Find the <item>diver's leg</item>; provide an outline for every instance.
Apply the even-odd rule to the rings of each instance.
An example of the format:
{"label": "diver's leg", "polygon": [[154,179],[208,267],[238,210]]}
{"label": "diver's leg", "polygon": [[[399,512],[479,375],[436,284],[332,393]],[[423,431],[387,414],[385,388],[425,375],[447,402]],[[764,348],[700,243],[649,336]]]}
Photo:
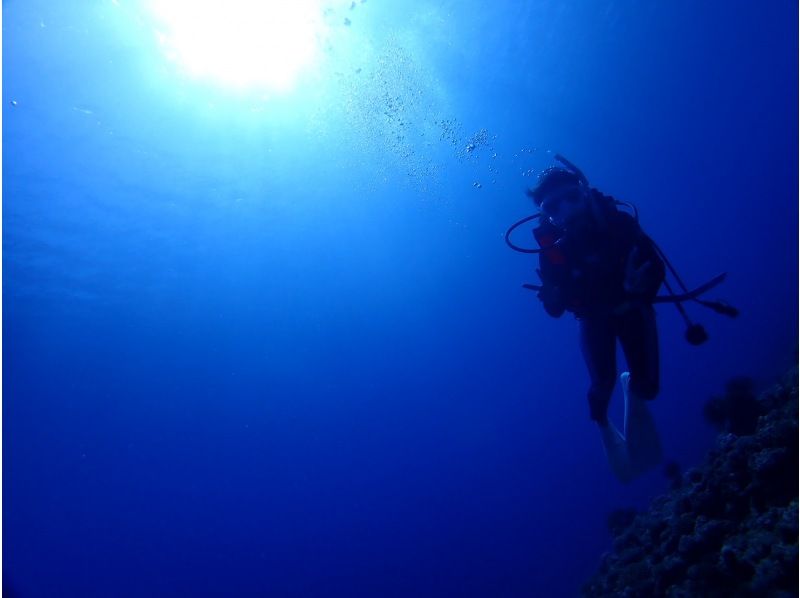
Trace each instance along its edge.
{"label": "diver's leg", "polygon": [[634,395],[643,400],[650,400],[655,399],[659,391],[660,381],[660,364],[658,334],[654,308],[648,305],[633,309],[619,318],[618,333],[625,358],[631,375],[630,384],[630,390]]}
{"label": "diver's leg", "polygon": [[588,370],[591,384],[588,394],[591,419],[598,424],[601,434],[601,438],[609,464],[614,474],[623,482],[629,482],[633,476],[625,438],[608,419],[607,410],[616,380],[616,340],[614,330],[610,320],[603,318],[592,318],[579,320],[581,347]]}
{"label": "diver's leg", "polygon": [[659,362],[657,330],[654,310],[650,305],[638,309],[634,309],[620,317],[618,333],[620,340],[630,371],[622,374],[621,379],[625,401],[625,419],[624,432],[628,445],[632,466],[636,474],[658,465],[662,459],[661,443],[654,420],[647,406],[647,401],[654,399],[659,391]]}
{"label": "diver's leg", "polygon": [[616,381],[616,341],[614,329],[611,321],[607,318],[586,318],[579,320],[581,350],[587,367],[590,379],[590,388],[588,392],[588,398],[590,410],[590,418],[600,424],[607,423],[607,410]]}

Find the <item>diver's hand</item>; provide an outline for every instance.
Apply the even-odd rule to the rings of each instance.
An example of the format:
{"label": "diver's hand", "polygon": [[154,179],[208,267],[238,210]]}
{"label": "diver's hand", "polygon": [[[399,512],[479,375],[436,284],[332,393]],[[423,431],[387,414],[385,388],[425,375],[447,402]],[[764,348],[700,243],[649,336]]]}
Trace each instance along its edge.
{"label": "diver's hand", "polygon": [[648,293],[651,284],[653,271],[655,264],[651,261],[646,261],[637,266],[636,264],[639,257],[639,249],[635,246],[630,253],[627,260],[624,284],[624,289],[628,294],[635,295],[644,295]]}
{"label": "diver's hand", "polygon": [[550,305],[558,305],[561,301],[561,293],[558,287],[551,285],[542,285],[536,296],[547,306]]}
{"label": "diver's hand", "polygon": [[553,284],[547,282],[542,278],[541,271],[537,269],[537,273],[542,281],[542,285],[537,294],[537,296],[542,302],[547,313],[554,317],[559,317],[565,310],[562,293],[559,287]]}

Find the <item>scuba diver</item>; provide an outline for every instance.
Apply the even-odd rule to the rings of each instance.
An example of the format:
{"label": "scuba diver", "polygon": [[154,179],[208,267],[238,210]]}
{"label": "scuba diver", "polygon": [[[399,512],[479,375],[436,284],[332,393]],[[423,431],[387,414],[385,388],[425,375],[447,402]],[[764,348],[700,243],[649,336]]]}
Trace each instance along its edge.
{"label": "scuba diver", "polygon": [[[626,483],[659,464],[662,459],[661,445],[656,427],[647,405],[659,393],[659,348],[654,303],[675,303],[688,325],[686,339],[697,346],[708,338],[703,327],[690,321],[682,305],[686,301],[695,301],[726,315],[735,316],[739,312],[724,303],[699,300],[699,296],[723,281],[724,274],[693,290],[687,288],[659,248],[641,229],[635,207],[606,195],[591,187],[582,172],[562,156],[555,155],[561,165],[545,169],[539,176],[537,185],[526,192],[540,211],[513,224],[506,233],[506,241],[512,249],[525,253],[538,253],[540,285],[522,285],[536,292],[546,312],[557,319],[567,310],[578,319],[581,350],[591,379],[588,397],[590,417],[598,425],[607,458],[614,475]],[[621,345],[628,369],[620,377],[625,403],[623,432],[619,431],[608,418],[607,411],[616,382],[616,341]],[[511,234],[518,226],[538,218],[538,226],[532,231],[539,249],[519,247],[511,241]],[[676,295],[665,277],[665,263],[684,292]],[[659,297],[658,293],[663,284],[670,295]],[[634,214],[619,210],[620,206],[628,206]]]}

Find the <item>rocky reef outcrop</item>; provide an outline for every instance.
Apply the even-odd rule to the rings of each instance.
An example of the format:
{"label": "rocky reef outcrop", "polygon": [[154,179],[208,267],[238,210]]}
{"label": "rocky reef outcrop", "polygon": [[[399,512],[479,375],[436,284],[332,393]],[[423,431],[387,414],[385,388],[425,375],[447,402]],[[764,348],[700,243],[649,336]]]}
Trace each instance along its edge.
{"label": "rocky reef outcrop", "polygon": [[617,511],[609,519],[609,528],[614,536],[612,551],[603,556],[599,571],[583,587],[583,595],[594,597],[740,597],[761,596],[778,597],[798,595],[798,394],[797,371],[792,371],[785,380],[756,398],[749,383],[741,379],[729,382],[724,396],[712,398],[706,406],[705,416],[722,431],[703,464],[682,474],[671,469],[672,491],[654,500],[646,512],[634,514],[626,510]]}

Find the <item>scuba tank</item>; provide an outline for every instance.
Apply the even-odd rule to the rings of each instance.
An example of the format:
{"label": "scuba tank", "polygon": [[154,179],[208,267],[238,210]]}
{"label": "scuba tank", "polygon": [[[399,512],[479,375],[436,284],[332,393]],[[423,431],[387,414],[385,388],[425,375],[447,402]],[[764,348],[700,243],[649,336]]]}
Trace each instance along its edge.
{"label": "scuba tank", "polygon": [[[739,313],[737,309],[722,301],[710,301],[699,298],[704,294],[724,281],[726,273],[720,274],[692,290],[688,288],[670,261],[657,244],[653,241],[653,247],[664,263],[681,292],[676,292],[666,277],[663,282],[668,294],[655,297],[652,303],[671,303],[675,305],[686,325],[685,339],[694,346],[700,345],[708,340],[708,333],[702,325],[691,320],[683,304],[691,301],[727,317],[736,317]],[[505,242],[512,250],[527,254],[536,254],[545,251],[550,247],[535,248],[519,246],[512,241],[512,236],[515,230],[524,224],[541,218],[543,213],[537,212],[514,223],[505,232]],[[581,170],[560,154],[556,154],[555,159],[577,178],[579,185],[589,192],[596,192],[602,199],[606,197],[590,187],[587,179]],[[639,219],[638,210],[634,204],[617,200],[612,198],[607,198],[612,208],[627,207],[638,225]],[[537,291],[541,289],[541,285],[523,284],[523,288]]]}

